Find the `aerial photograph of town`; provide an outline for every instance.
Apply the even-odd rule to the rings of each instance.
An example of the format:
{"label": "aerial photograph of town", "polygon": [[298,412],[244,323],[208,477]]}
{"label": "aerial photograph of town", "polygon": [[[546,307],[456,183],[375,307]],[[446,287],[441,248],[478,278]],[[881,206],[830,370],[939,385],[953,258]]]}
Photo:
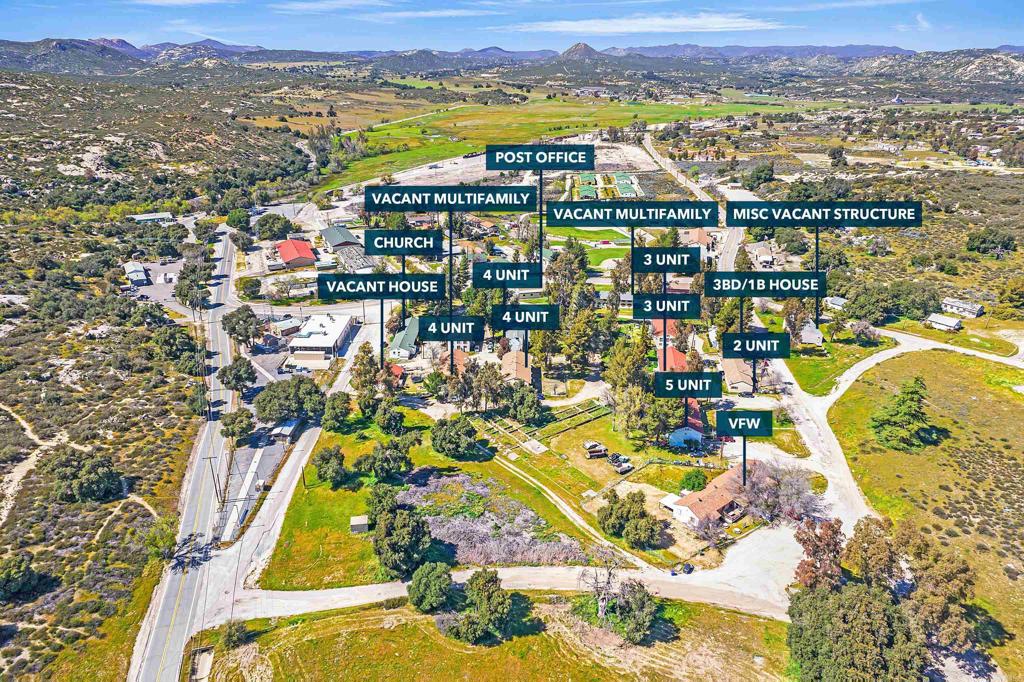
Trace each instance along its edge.
{"label": "aerial photograph of town", "polygon": [[1016,0],[616,0],[0,0],[0,681],[113,682],[647,682],[1024,682],[1024,5]]}

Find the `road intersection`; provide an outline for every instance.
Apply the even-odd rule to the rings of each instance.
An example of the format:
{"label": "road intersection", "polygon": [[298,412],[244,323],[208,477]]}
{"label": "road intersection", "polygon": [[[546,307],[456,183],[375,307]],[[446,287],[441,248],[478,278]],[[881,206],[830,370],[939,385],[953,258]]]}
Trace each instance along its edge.
{"label": "road intersection", "polygon": [[[318,426],[305,430],[286,459],[269,493],[242,535],[226,549],[216,549],[211,541],[218,506],[210,466],[226,472],[227,451],[215,416],[201,431],[181,495],[181,538],[184,549],[165,570],[136,643],[129,677],[131,681],[177,681],[189,641],[195,634],[233,619],[295,615],[313,611],[371,603],[406,594],[406,584],[398,582],[327,590],[273,591],[258,589],[258,577],[269,561],[281,531],[287,509],[320,433]],[[732,545],[721,567],[675,577],[631,557],[635,567],[623,573],[643,580],[657,595],[706,603],[785,620],[789,586],[801,552],[790,527],[782,526],[758,531]],[[788,462],[824,475],[829,483],[825,496],[831,515],[840,518],[848,533],[859,518],[873,513],[856,483],[827,418],[828,410],[864,372],[892,357],[909,352],[938,349],[966,354],[1024,369],[1022,357],[1006,358],[896,332],[879,330],[898,344],[861,361],[839,376],[835,388],[827,396],[812,396],[803,391],[782,359],[770,363],[783,388],[777,403],[791,413],[795,426],[813,454],[809,458]],[[234,259],[227,235],[221,235],[215,249],[217,285],[213,289],[206,325],[213,374],[231,359],[231,344],[219,326],[222,315],[242,304],[230,288]],[[498,569],[505,586],[516,589],[580,590],[580,567],[516,567]],[[545,494],[575,525],[603,543],[602,535],[551,490],[500,455],[497,462]],[[364,340],[377,345],[376,306],[366,306],[368,316],[347,351],[352,357]],[[742,241],[742,229],[729,230],[721,255],[721,268],[730,270]],[[328,392],[348,389],[351,356]],[[777,450],[757,444],[750,449],[753,458],[781,459]],[[357,313],[358,303],[314,307],[318,311],[336,310]],[[214,401],[229,394],[211,375],[209,384]],[[300,313],[298,306],[274,311]],[[697,196],[708,196],[697,186]],[[455,574],[465,579],[468,571]]]}

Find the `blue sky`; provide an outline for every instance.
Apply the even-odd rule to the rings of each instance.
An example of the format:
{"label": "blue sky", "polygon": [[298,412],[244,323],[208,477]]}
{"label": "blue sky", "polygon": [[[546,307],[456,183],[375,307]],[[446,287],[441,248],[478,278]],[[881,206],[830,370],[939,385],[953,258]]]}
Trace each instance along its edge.
{"label": "blue sky", "polygon": [[1024,3],[1015,0],[745,0],[691,2],[682,0],[187,0],[0,0],[0,39],[33,40],[45,37],[122,37],[138,45],[167,41],[188,42],[210,37],[227,42],[262,45],[269,48],[331,50],[436,48],[450,50],[498,45],[510,49],[563,49],[582,39],[598,48],[690,42],[708,45],[830,44],[865,43],[893,45],[921,50],[1024,44]]}

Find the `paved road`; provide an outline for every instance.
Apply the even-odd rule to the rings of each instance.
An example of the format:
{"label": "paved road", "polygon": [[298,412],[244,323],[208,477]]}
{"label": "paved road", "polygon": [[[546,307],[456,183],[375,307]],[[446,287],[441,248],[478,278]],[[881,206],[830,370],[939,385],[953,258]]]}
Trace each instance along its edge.
{"label": "paved road", "polygon": [[216,370],[231,361],[231,346],[219,320],[227,310],[224,305],[233,257],[233,247],[223,231],[215,247],[215,272],[208,308],[203,315],[209,353],[208,363],[211,370],[208,381],[214,418],[203,426],[187,474],[180,505],[179,552],[165,572],[152,601],[137,642],[128,679],[146,682],[161,680],[177,682],[182,652],[191,633],[193,620],[204,613],[204,583],[217,509],[217,497],[211,469],[211,463],[222,486],[227,469],[227,452],[219,428],[218,414],[227,411],[232,397],[216,378]]}

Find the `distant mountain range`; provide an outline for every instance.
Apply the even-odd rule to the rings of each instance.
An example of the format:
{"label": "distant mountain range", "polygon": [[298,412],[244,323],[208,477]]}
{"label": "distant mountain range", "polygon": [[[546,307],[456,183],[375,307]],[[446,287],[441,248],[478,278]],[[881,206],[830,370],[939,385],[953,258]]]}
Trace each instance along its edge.
{"label": "distant mountain range", "polygon": [[141,79],[158,67],[163,70],[193,63],[235,65],[292,62],[321,62],[362,64],[382,73],[442,72],[468,68],[513,67],[535,75],[561,77],[569,74],[586,75],[596,69],[603,72],[661,71],[714,79],[727,73],[753,79],[768,76],[778,78],[856,77],[889,78],[900,82],[957,78],[973,83],[1002,84],[1024,93],[1024,46],[1002,45],[993,49],[976,49],[941,52],[917,52],[893,46],[869,45],[816,46],[709,46],[682,44],[596,49],[581,41],[560,54],[554,50],[510,51],[497,46],[451,51],[420,49],[401,51],[356,50],[331,52],[268,49],[257,45],[235,45],[209,39],[186,44],[168,43],[138,46],[119,38],[47,39],[31,42],[0,41],[0,69],[91,75],[138,75]]}
{"label": "distant mountain range", "polygon": [[807,45],[799,46],[769,46],[753,47],[733,45],[718,47],[712,47],[693,44],[672,44],[657,46],[620,48],[614,47],[601,51],[605,54],[615,56],[638,55],[655,58],[672,58],[677,57],[726,59],[752,57],[772,57],[809,58],[823,56],[831,56],[843,59],[855,59],[895,54],[900,55],[910,55],[916,53],[912,50],[891,46],[865,45],[822,46]]}

